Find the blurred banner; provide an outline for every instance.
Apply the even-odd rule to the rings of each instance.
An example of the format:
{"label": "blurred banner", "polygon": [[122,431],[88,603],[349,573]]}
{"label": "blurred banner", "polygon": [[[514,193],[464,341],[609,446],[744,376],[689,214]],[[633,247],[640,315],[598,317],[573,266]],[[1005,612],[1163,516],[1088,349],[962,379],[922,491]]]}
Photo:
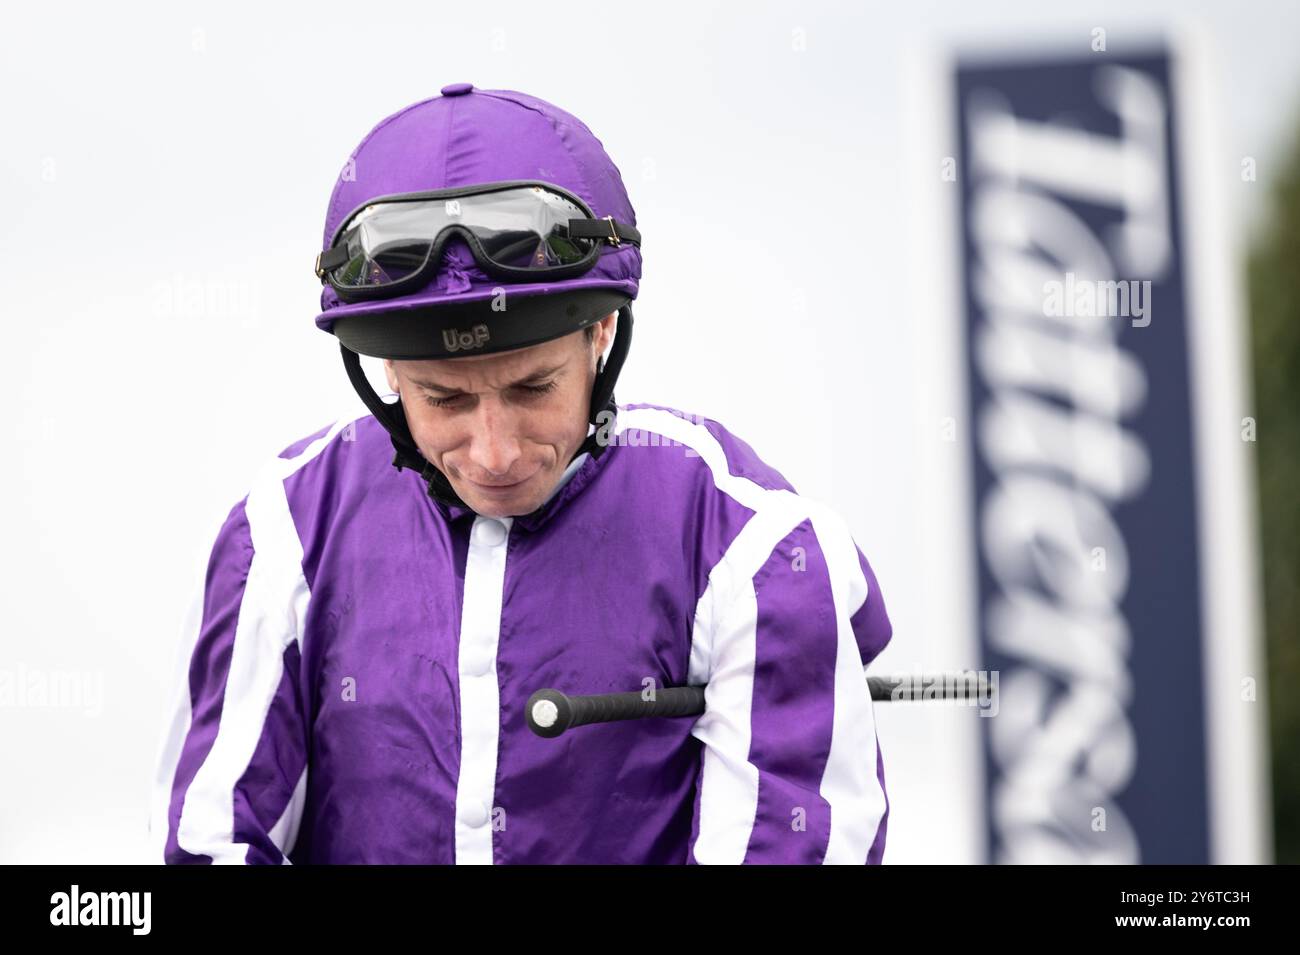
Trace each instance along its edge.
{"label": "blurred banner", "polygon": [[[1248,612],[1230,632],[1215,633],[1206,620],[1233,608],[1207,609],[1207,588],[1218,587],[1212,563],[1253,547],[1246,539],[1206,543],[1204,498],[1214,481],[1198,452],[1197,390],[1210,387],[1194,358],[1193,257],[1189,249],[1189,183],[1178,142],[1186,133],[1175,57],[1157,47],[1139,55],[958,59],[952,66],[960,237],[959,286],[969,407],[976,616],[983,667],[1001,673],[1001,712],[983,723],[989,862],[1193,863],[1260,860],[1255,789],[1263,786],[1252,761],[1235,762],[1231,753],[1261,746],[1253,672],[1221,673],[1211,682],[1212,640],[1257,642]],[[1225,706],[1224,726],[1244,727],[1237,739],[1214,730]],[[1241,359],[1230,350],[1205,358],[1220,364]]]}

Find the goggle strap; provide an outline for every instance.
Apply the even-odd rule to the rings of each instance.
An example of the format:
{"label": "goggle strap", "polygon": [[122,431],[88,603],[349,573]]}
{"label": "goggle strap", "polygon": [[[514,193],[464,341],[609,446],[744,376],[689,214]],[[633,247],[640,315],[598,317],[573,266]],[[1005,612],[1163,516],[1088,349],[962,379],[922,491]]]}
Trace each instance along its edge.
{"label": "goggle strap", "polygon": [[633,226],[606,217],[595,219],[582,218],[569,220],[569,236],[573,238],[605,239],[616,245],[623,241],[640,247],[641,237],[639,231]]}
{"label": "goggle strap", "polygon": [[348,262],[351,257],[345,245],[337,245],[321,252],[317,258],[316,267],[317,275],[323,278],[325,273]]}

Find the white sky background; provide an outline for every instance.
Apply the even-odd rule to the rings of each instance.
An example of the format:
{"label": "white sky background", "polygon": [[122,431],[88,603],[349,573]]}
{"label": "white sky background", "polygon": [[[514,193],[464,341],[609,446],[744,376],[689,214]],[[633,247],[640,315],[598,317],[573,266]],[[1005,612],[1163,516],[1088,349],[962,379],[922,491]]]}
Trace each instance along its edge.
{"label": "white sky background", "polygon": [[[915,413],[930,370],[913,330],[908,184],[931,158],[909,153],[905,82],[919,52],[954,42],[1031,50],[1045,38],[1086,51],[1091,27],[1105,26],[1113,49],[1177,16],[1200,21],[1217,47],[1224,177],[1236,181],[1240,156],[1256,157],[1262,182],[1228,190],[1228,210],[1239,233],[1261,212],[1272,163],[1300,115],[1300,6],[1198,2],[1093,3],[1087,15],[1043,14],[1043,3],[605,3],[451,5],[316,3],[288,12],[273,4],[139,4],[135,14],[97,5],[13,6],[0,33],[0,250],[8,267],[2,304],[9,368],[0,380],[5,433],[0,495],[5,531],[0,668],[102,675],[102,711],[0,707],[0,862],[143,862],[148,785],[184,612],[219,524],[265,458],[328,422],[354,400],[334,339],[314,327],[320,288],[311,270],[333,181],[354,145],[383,117],[454,82],[528,91],[584,119],[622,170],[646,245],[634,347],[618,387],[619,399],[660,402],[722,421],[810,496],[831,501],[847,518],[880,579],[896,635],[874,672],[904,672],[930,660],[924,609],[937,595],[915,530],[930,504],[916,489],[930,426]],[[936,786],[928,765],[936,743],[975,718],[969,710],[877,708],[893,810],[886,862],[968,859],[975,847],[961,842],[959,790]],[[197,282],[214,297],[206,309],[163,310],[159,302]],[[793,50],[793,30],[804,30],[806,50]]]}

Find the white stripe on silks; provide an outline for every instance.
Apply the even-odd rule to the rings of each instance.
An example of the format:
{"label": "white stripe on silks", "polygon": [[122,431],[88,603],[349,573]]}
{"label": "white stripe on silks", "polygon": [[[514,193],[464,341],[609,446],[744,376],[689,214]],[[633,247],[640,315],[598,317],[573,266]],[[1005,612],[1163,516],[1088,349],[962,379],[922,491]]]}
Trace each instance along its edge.
{"label": "white stripe on silks", "polygon": [[849,608],[849,617],[856,615],[866,603],[869,587],[861,567],[857,562],[857,546],[855,542],[853,555],[854,567],[853,572],[849,574],[850,587]]}
{"label": "white stripe on silks", "polygon": [[875,731],[873,707],[857,641],[851,624],[852,608],[860,608],[866,599],[867,584],[850,531],[840,516],[820,505],[813,506],[813,529],[826,561],[837,619],[838,634],[834,682],[833,731],[819,794],[832,806],[830,834],[824,864],[864,864],[886,808],[885,795],[876,772],[878,742]]}
{"label": "white stripe on silks", "polygon": [[279,819],[270,830],[270,838],[282,851],[282,864],[290,864],[288,855],[296,842],[306,796],[307,778],[307,767],[305,764],[289,801],[286,805]]}
{"label": "white stripe on silks", "polygon": [[[513,518],[487,518],[477,515],[470,530],[464,579],[458,657],[461,727],[461,756],[456,795],[455,834],[455,863],[460,864],[493,864],[493,819],[500,724],[500,706],[498,676],[496,667],[508,541]],[[503,525],[507,534],[504,541],[484,540],[483,532],[493,524]]]}
{"label": "white stripe on silks", "polygon": [[[201,629],[204,598],[204,577],[200,573],[198,585],[193,588],[182,630],[183,636],[176,649],[171,680],[172,696],[166,712],[165,729],[155,759],[149,827],[150,860],[164,864],[170,827],[169,814],[176,771],[192,719],[188,672]],[[223,518],[209,539],[214,542],[224,524]],[[200,566],[207,568],[206,552]]]}
{"label": "white stripe on silks", "polygon": [[[355,418],[344,417],[292,459],[275,458],[261,471],[248,495],[245,509],[254,551],[238,615],[217,737],[185,794],[177,836],[178,845],[187,852],[211,856],[215,864],[245,864],[248,844],[234,842],[234,787],[249,765],[263,731],[266,718],[283,676],[283,654],[292,642],[300,641],[310,596],[302,568],[302,548],[288,503],[284,480],[320,454]],[[299,780],[289,804],[289,817],[276,824],[281,836],[297,833],[302,805],[295,796],[305,780]],[[286,860],[292,844],[276,842]]]}
{"label": "white stripe on silks", "polygon": [[700,682],[706,682],[706,710],[693,727],[691,733],[705,744],[702,754],[698,836],[692,850],[699,864],[735,864],[743,861],[757,815],[759,776],[758,768],[746,758],[751,748],[753,689],[756,641],[757,603],[751,580],[749,587],[742,587],[731,599],[725,630],[701,627],[697,620],[692,642],[716,637],[710,653],[710,668]]}

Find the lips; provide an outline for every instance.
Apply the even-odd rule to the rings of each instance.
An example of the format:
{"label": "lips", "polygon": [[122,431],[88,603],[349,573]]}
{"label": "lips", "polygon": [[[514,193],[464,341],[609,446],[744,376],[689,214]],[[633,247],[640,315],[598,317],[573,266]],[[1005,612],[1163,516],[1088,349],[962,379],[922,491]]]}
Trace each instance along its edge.
{"label": "lips", "polygon": [[488,491],[502,491],[517,487],[528,479],[524,479],[519,481],[508,484],[485,484],[478,482],[472,482],[477,488]]}

